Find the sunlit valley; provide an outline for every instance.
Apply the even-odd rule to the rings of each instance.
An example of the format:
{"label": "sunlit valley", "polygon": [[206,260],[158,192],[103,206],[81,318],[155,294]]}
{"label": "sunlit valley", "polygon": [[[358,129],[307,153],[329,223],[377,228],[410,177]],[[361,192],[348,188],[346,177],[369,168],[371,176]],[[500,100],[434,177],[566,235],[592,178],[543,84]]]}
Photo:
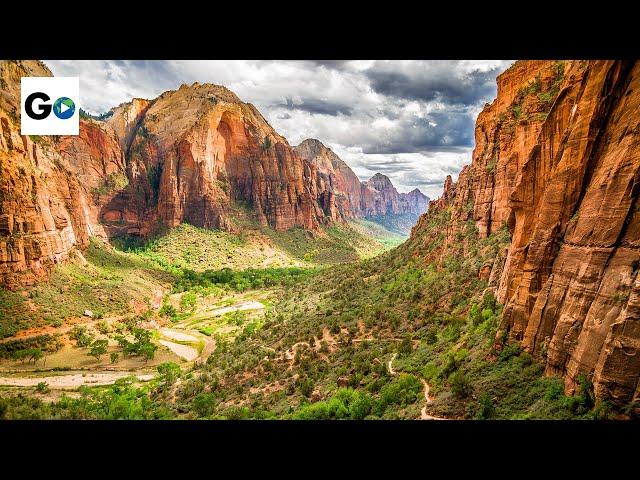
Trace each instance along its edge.
{"label": "sunlit valley", "polygon": [[640,64],[632,61],[518,61],[497,77],[497,99],[486,105],[476,120],[474,150],[456,180],[446,176],[440,197],[432,200],[417,188],[402,194],[382,172],[362,181],[341,157],[319,140],[307,139],[294,146],[271,126],[257,108],[223,86],[202,83],[184,85],[150,100],[136,98],[99,116],[81,112],[80,136],[53,137],[20,135],[20,77],[52,75],[40,61],[1,61],[0,71],[0,419],[288,419],[295,420],[630,419],[640,414],[639,246],[640,242],[639,176]]}

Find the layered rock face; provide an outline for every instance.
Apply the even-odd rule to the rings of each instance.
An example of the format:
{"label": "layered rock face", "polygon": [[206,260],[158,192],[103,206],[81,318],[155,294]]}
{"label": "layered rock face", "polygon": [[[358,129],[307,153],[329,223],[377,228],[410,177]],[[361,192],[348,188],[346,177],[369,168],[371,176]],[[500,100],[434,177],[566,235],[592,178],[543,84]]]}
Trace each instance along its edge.
{"label": "layered rock face", "polygon": [[356,175],[345,162],[340,159],[334,152],[315,139],[307,139],[294,149],[298,154],[317,168],[318,175],[316,180],[317,190],[320,196],[320,203],[327,212],[329,207],[323,205],[335,206],[338,212],[333,212],[331,216],[347,218],[356,218],[379,217],[397,215],[412,215],[415,220],[428,209],[429,198],[416,189],[408,193],[399,193],[393,185],[390,179],[384,175],[378,173],[366,182],[361,182]]}
{"label": "layered rock face", "polygon": [[131,144],[135,132],[152,101],[145,99],[134,98],[131,102],[124,103],[112,109],[107,116],[106,122],[115,132],[118,137],[122,152],[127,153]]}
{"label": "layered rock face", "polygon": [[[361,203],[361,183],[357,176],[346,163],[339,158],[333,151],[315,139],[307,139],[294,148],[297,154],[316,168],[317,172],[316,183],[316,188],[319,196],[318,200],[324,211],[334,218],[349,218],[362,216]],[[332,211],[333,207],[337,210]]]}
{"label": "layered rock face", "polygon": [[429,198],[416,189],[408,193],[399,193],[393,185],[389,178],[382,174],[378,173],[362,184],[361,205],[361,209],[364,217],[369,217],[385,215],[392,215],[411,214],[417,217],[426,211],[428,207]]}
{"label": "layered rock face", "polygon": [[[565,375],[567,392],[574,392],[579,377],[584,374],[592,380],[597,397],[621,405],[639,399],[640,357],[640,220],[640,63],[632,61],[520,61],[498,77],[498,97],[478,115],[472,164],[463,169],[455,185],[448,177],[443,197],[432,204],[433,209],[449,208],[453,220],[474,220],[482,237],[508,226],[512,241],[509,250],[495,262],[487,278],[505,307],[497,338],[518,340],[526,350],[546,360],[547,372]],[[457,223],[452,221],[446,232],[448,241],[453,241]],[[412,234],[419,234],[419,225]]]}
{"label": "layered rock face", "polygon": [[317,166],[301,158],[266,121],[253,105],[241,102],[236,95],[221,86],[196,84],[165,93],[154,100],[135,99],[115,108],[101,120],[81,119],[79,136],[20,136],[20,78],[24,76],[50,76],[51,72],[39,61],[1,61],[0,66],[0,285],[12,288],[28,285],[50,273],[55,264],[66,259],[74,247],[85,248],[91,236],[108,237],[121,234],[148,235],[186,221],[197,226],[235,230],[232,219],[236,209],[246,205],[259,223],[281,230],[297,226],[312,230],[324,223],[343,219],[332,184],[323,182]]}
{"label": "layered rock face", "polygon": [[[275,132],[253,105],[241,102],[235,94],[220,86],[197,83],[191,86],[183,85],[179,90],[166,92],[148,105],[125,105],[118,107],[108,121],[108,125],[118,125],[118,130],[126,133],[129,187],[103,208],[103,219],[113,231],[147,235],[160,225],[171,228],[185,221],[200,227],[233,229],[230,210],[232,201],[246,202],[252,207],[260,223],[282,231],[297,226],[312,229],[328,219],[316,200],[318,196],[315,183],[316,169],[298,156],[283,137]],[[333,205],[327,201],[325,212],[331,212]]]}
{"label": "layered rock face", "polygon": [[0,284],[12,288],[32,284],[39,278],[45,277],[57,263],[66,259],[74,247],[87,247],[91,235],[104,236],[104,231],[98,221],[99,209],[95,201],[102,191],[107,198],[109,193],[103,187],[111,179],[124,177],[124,159],[114,132],[107,127],[91,122],[81,121],[81,135],[72,137],[41,137],[20,135],[20,78],[24,76],[50,76],[51,72],[39,61],[0,61]]}

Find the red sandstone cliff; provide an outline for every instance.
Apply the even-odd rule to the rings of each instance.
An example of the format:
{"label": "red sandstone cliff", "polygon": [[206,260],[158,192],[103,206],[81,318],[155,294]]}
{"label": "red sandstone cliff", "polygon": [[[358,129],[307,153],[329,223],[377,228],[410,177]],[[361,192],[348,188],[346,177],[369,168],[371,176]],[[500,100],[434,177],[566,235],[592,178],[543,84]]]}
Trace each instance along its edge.
{"label": "red sandstone cliff", "polygon": [[57,137],[20,136],[20,77],[25,76],[50,76],[51,72],[39,61],[0,61],[0,284],[12,288],[33,283],[37,278],[46,276],[56,264],[66,259],[74,247],[87,247],[91,235],[104,236],[104,232],[98,221],[99,211],[96,201],[101,194],[108,198],[109,192],[103,187],[111,180],[124,177],[124,159],[114,132],[107,127],[82,120],[79,137]]}
{"label": "red sandstone cliff", "polygon": [[233,211],[239,202],[249,205],[260,223],[282,231],[298,225],[311,230],[323,223],[342,219],[332,187],[321,184],[317,166],[301,158],[269,124],[253,105],[245,103],[224,87],[198,83],[165,93],[153,101],[137,99],[114,108],[103,120],[81,120],[79,136],[28,137],[19,135],[20,81],[21,76],[48,76],[52,73],[39,61],[1,61],[0,66],[0,285],[12,288],[33,283],[37,278],[46,276],[55,264],[66,259],[75,247],[82,249],[88,245],[89,237],[122,234],[146,235],[186,221],[198,226],[233,230]]}
{"label": "red sandstone cliff", "polygon": [[[505,307],[497,339],[508,337],[521,343],[525,349],[545,360],[548,372],[565,375],[567,391],[574,391],[578,375],[585,374],[591,377],[597,397],[620,405],[639,399],[640,355],[640,210],[637,202],[640,191],[640,61],[519,61],[498,77],[498,97],[480,113],[476,126],[476,143],[471,164],[463,169],[455,185],[448,177],[443,197],[431,204],[434,210],[449,208],[453,220],[447,228],[447,241],[455,241],[456,220],[474,219],[481,236],[487,236],[506,224],[511,234],[511,247],[497,260],[487,278]],[[420,235],[420,223],[412,235]]]}
{"label": "red sandstone cliff", "polygon": [[362,217],[360,202],[361,194],[361,183],[357,176],[346,163],[339,158],[333,151],[315,139],[307,139],[294,148],[297,154],[303,159],[307,161],[317,169],[316,185],[319,196],[318,200],[324,211],[333,218]]}
{"label": "red sandstone cliff", "polygon": [[253,105],[241,102],[235,94],[220,86],[196,83],[190,86],[184,85],[179,90],[166,92],[148,105],[126,105],[118,107],[108,121],[108,125],[118,125],[117,131],[128,132],[127,151],[129,187],[103,209],[102,219],[113,230],[145,235],[162,226],[171,228],[185,221],[201,227],[233,229],[230,207],[234,201],[244,201],[252,206],[259,222],[283,231],[294,226],[313,228],[336,216],[330,213],[333,207],[330,203],[323,209],[316,202],[315,167],[301,159],[289,145],[266,121]]}

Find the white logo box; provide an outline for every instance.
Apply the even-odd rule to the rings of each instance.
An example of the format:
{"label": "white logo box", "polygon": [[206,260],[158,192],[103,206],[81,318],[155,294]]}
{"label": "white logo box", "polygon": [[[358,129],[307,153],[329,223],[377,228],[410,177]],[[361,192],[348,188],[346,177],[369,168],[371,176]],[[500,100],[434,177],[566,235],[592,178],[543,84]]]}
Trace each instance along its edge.
{"label": "white logo box", "polygon": [[[79,94],[79,77],[21,77],[21,135],[79,135],[79,113],[80,109]],[[75,111],[70,119],[60,119],[52,111],[45,119],[39,120],[33,119],[25,113],[25,102],[28,96],[35,92],[43,92],[50,97],[50,101],[44,102],[40,99],[36,99],[33,103],[33,110],[39,114],[39,105],[46,103],[52,107],[55,101],[61,97],[68,97],[75,103]]]}

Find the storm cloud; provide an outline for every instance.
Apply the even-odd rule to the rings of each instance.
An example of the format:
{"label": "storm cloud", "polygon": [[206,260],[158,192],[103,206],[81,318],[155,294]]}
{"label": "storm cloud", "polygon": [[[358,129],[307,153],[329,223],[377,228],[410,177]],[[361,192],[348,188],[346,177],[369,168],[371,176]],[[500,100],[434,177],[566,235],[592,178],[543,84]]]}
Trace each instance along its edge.
{"label": "storm cloud", "polygon": [[311,98],[295,101],[291,97],[287,97],[285,105],[281,104],[275,106],[285,107],[290,110],[298,110],[318,114],[336,116],[340,114],[345,115],[351,115],[353,110],[351,106],[344,104],[340,104],[322,100],[323,99]]}
{"label": "storm cloud", "polygon": [[495,78],[502,71],[501,67],[486,69],[472,67],[465,69],[465,64],[458,61],[443,61],[439,62],[414,62],[398,65],[391,62],[376,62],[372,67],[365,71],[365,75],[371,82],[372,88],[378,93],[399,98],[426,101],[436,101],[448,104],[468,105],[488,100],[495,94]]}
{"label": "storm cloud", "polygon": [[446,174],[456,177],[463,165],[470,162],[474,139],[474,123],[485,102],[491,102],[496,93],[495,76],[510,65],[510,61],[375,61],[369,60],[247,61],[67,61],[45,61],[56,76],[80,76],[81,106],[88,111],[97,115],[134,97],[153,98],[165,91],[179,88],[181,84],[209,82],[226,86],[243,100],[254,104],[277,131],[295,145],[307,138],[317,138],[341,156],[363,181],[378,172],[388,175],[401,192],[418,187],[432,198],[439,197]]}

